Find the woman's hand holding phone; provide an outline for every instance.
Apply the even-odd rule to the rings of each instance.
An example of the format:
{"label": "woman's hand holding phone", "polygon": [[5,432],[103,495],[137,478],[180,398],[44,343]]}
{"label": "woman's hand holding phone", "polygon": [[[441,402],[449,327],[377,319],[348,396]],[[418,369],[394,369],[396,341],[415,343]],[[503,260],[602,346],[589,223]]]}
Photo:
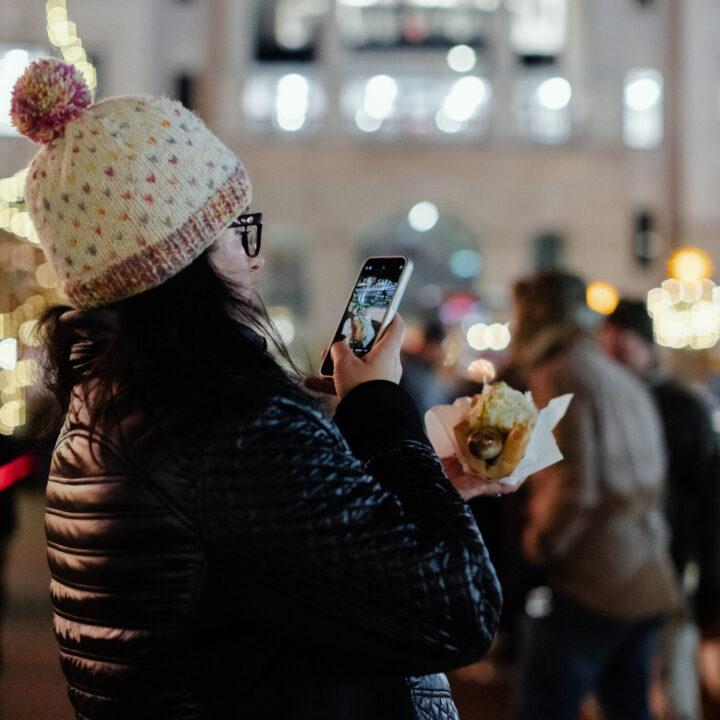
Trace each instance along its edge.
{"label": "woman's hand holding phone", "polygon": [[398,383],[402,374],[400,351],[405,335],[406,327],[401,317],[397,313],[383,335],[374,345],[368,354],[361,358],[357,357],[343,341],[337,342],[330,348],[334,366],[333,380],[321,378],[309,378],[304,382],[308,388],[319,392],[334,393],[341,399],[359,384],[374,380],[386,380]]}

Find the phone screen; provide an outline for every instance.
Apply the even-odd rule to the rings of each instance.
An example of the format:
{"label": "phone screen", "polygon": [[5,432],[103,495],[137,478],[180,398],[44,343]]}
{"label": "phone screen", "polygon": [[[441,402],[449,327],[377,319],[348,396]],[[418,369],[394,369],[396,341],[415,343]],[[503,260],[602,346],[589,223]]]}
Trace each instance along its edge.
{"label": "phone screen", "polygon": [[[407,262],[404,257],[388,257],[386,258],[369,258],[364,264],[332,342],[344,341],[357,356],[361,357],[368,353],[376,340],[387,311],[391,304]],[[330,376],[333,372],[333,363],[328,351],[321,368],[321,374]]]}

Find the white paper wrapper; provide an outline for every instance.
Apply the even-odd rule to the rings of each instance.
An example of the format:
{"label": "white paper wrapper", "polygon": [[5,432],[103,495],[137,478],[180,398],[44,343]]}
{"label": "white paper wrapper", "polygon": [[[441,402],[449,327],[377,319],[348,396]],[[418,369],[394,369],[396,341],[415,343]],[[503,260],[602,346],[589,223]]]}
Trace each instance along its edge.
{"label": "white paper wrapper", "polygon": [[[566,394],[553,399],[540,411],[523,458],[510,476],[498,480],[503,483],[517,485],[530,475],[555,463],[563,458],[553,436],[552,431],[565,414],[573,395]],[[460,397],[451,405],[435,406],[426,412],[425,423],[428,436],[437,454],[441,458],[456,456],[462,464],[465,472],[469,474],[477,474],[468,467],[457,445],[453,428],[461,419],[471,402],[471,397]]]}

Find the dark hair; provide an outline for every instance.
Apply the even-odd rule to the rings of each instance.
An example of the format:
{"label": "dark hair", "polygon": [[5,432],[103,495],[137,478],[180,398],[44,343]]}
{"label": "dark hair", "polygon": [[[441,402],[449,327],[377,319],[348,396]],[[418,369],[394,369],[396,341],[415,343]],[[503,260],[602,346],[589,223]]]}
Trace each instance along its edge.
{"label": "dark hair", "polygon": [[586,310],[586,285],[583,279],[576,275],[561,271],[551,270],[541,272],[518,281],[514,286],[514,297],[518,316],[514,334],[520,335],[531,335],[544,327],[561,324],[579,324],[581,311]]}
{"label": "dark hair", "polygon": [[[256,388],[266,383],[282,387],[283,393],[308,397],[300,387],[300,375],[272,324],[259,298],[250,299],[214,271],[205,252],[186,268],[160,286],[96,310],[75,311],[63,305],[50,308],[42,317],[40,325],[46,352],[45,384],[58,401],[57,415],[48,421],[46,431],[56,428],[69,407],[72,390],[78,379],[76,365],[70,357],[79,335],[83,339],[83,329],[94,328],[90,335],[95,344],[82,368],[82,381],[93,381],[99,394],[92,403],[97,415],[91,419],[94,426],[110,405],[122,416],[140,407],[149,407],[169,413],[181,406],[201,406],[218,401],[227,393],[229,379],[240,376],[249,378]],[[286,369],[265,349],[267,339],[275,353],[287,364]]]}
{"label": "dark hair", "polygon": [[586,303],[586,284],[581,277],[564,271],[549,270],[540,272],[517,281],[513,288],[515,308],[512,330],[512,338],[509,348],[510,363],[514,368],[513,372],[522,374],[532,365],[547,358],[567,345],[571,340],[589,329],[591,312]]}
{"label": "dark hair", "polygon": [[605,321],[617,327],[633,332],[642,339],[649,343],[654,343],[654,335],[652,319],[649,315],[644,300],[624,298],[619,301],[615,309],[606,317]]}

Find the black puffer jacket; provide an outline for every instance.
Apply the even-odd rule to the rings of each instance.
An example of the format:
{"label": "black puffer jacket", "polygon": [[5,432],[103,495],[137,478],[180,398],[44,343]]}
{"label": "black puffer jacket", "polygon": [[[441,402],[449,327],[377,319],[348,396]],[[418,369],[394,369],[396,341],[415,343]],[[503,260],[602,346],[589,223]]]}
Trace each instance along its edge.
{"label": "black puffer jacket", "polygon": [[46,526],[56,635],[76,717],[89,720],[372,719],[450,720],[457,717],[444,676],[432,674],[473,662],[485,653],[495,630],[501,602],[497,579],[472,516],[445,476],[423,433],[417,413],[407,395],[392,383],[374,382],[357,387],[340,403],[335,424],[311,406],[237,379],[210,417],[197,417],[189,410],[162,424],[150,413],[108,418],[92,433],[88,424],[93,392],[80,383],[56,447],[48,485]]}

